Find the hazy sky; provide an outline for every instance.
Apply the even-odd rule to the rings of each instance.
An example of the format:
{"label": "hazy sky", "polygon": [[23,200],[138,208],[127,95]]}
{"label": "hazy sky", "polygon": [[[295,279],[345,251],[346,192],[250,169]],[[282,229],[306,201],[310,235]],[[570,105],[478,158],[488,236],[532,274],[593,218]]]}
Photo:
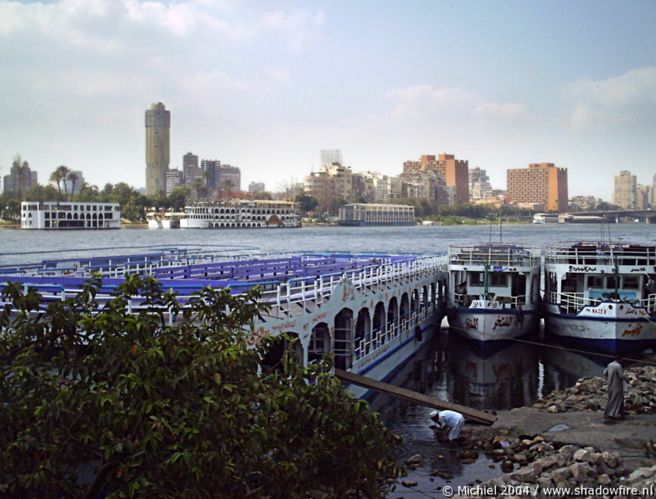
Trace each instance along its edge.
{"label": "hazy sky", "polygon": [[641,183],[650,183],[656,171],[656,1],[628,1],[326,1],[288,2],[241,0],[140,1],[134,0],[70,0],[16,2],[0,0],[0,175],[6,174],[14,155],[19,152],[38,171],[42,182],[59,163],[83,171],[88,182],[99,184],[124,180],[138,187],[145,185],[144,111],[152,102],[163,101],[172,114],[171,167],[180,167],[182,155],[189,151],[241,167],[243,188],[252,180],[265,181],[269,190],[318,168],[320,148],[341,148],[345,162],[355,169],[399,174],[403,161],[428,153],[448,152],[488,170],[493,186],[505,188],[505,168],[547,161],[569,168],[570,195],[589,194],[610,198],[614,173],[631,169]]}

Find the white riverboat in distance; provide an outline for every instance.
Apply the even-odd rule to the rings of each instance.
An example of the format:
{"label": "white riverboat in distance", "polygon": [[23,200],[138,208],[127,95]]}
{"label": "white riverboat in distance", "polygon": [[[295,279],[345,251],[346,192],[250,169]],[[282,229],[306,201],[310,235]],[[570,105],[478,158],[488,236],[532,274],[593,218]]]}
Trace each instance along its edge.
{"label": "white riverboat in distance", "polygon": [[185,207],[184,216],[180,221],[180,228],[218,228],[222,229],[237,228],[293,228],[301,226],[299,210],[296,203],[281,201],[259,200],[232,200],[215,203],[197,203]]}
{"label": "white riverboat in distance", "polygon": [[121,220],[120,208],[119,203],[48,201],[44,202],[30,201],[22,201],[21,206],[21,228],[31,230],[39,229],[58,230],[76,230],[120,229]]}
{"label": "white riverboat in distance", "polygon": [[545,324],[547,333],[588,345],[594,348],[612,352],[633,351],[656,346],[656,245],[624,242],[613,243],[580,241],[556,244],[547,248],[545,255]]}
{"label": "white riverboat in distance", "polygon": [[495,243],[450,247],[448,264],[449,276],[448,310],[447,315],[451,329],[469,339],[485,342],[514,338],[535,330],[539,320],[541,255],[539,249],[522,245]]}
{"label": "white riverboat in distance", "polygon": [[180,212],[163,212],[154,211],[146,213],[146,217],[149,229],[175,229],[180,228],[180,220],[184,217],[184,213]]}

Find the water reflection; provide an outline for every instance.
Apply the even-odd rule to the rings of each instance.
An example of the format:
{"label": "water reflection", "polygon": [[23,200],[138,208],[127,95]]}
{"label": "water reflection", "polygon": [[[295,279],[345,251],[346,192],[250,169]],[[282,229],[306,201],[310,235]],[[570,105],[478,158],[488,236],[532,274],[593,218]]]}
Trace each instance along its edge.
{"label": "water reflection", "polygon": [[[562,345],[543,342],[538,331],[534,337],[483,348],[443,329],[434,336],[434,341],[423,349],[398,372],[391,382],[409,389],[434,396],[440,399],[483,410],[504,410],[531,404],[552,391],[573,386],[580,377],[599,376],[609,359],[603,356],[565,350]],[[430,428],[430,408],[415,405],[379,393],[370,400],[372,407],[379,412],[390,429],[404,438],[404,445],[401,458],[420,453],[423,457],[423,465],[408,474],[418,485],[414,490],[401,487],[389,497],[418,498],[437,493],[438,488],[447,484],[454,486],[469,484],[477,479],[486,480],[500,475],[499,469],[482,454],[475,464],[463,466],[455,451],[447,448],[438,442]]]}

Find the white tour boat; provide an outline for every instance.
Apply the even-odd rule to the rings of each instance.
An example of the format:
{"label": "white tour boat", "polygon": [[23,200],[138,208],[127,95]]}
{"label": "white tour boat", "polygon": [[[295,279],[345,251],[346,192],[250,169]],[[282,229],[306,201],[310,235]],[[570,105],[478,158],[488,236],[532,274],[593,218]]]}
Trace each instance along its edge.
{"label": "white tour boat", "polygon": [[184,213],[174,212],[157,212],[155,211],[146,213],[146,217],[149,229],[175,229],[180,228],[180,220],[184,217]]}
{"label": "white tour boat", "polygon": [[[43,295],[42,308],[75,295],[90,276],[103,276],[103,284],[96,294],[96,300],[103,305],[112,299],[118,286],[130,275],[151,275],[160,281],[164,289],[176,292],[182,304],[189,304],[195,294],[207,286],[218,288],[227,287],[236,295],[256,286],[261,286],[263,293],[261,300],[270,307],[267,313],[255,318],[251,342],[257,343],[267,336],[278,336],[283,333],[296,339],[292,346],[284,340],[272,354],[272,361],[287,348],[294,348],[301,362],[306,365],[320,360],[324,354],[333,355],[335,367],[377,380],[387,380],[401,370],[405,362],[430,341],[445,314],[446,264],[444,256],[396,254],[323,253],[261,254],[248,247],[191,246],[133,248],[128,254],[105,254],[103,249],[89,250],[90,256],[67,256],[21,265],[0,265],[0,292],[7,282],[16,282],[33,287]],[[152,309],[153,305],[144,300],[144,296],[134,295],[128,306],[129,313],[141,313]],[[352,384],[349,388],[356,397],[367,397],[370,391]],[[176,316],[162,304],[164,319],[171,324],[175,324]],[[0,307],[7,305],[0,293]]]}
{"label": "white tour boat", "polygon": [[449,274],[448,315],[450,328],[469,339],[485,342],[514,338],[535,330],[539,320],[541,259],[539,249],[527,246],[497,243],[450,247],[448,266]]}
{"label": "white tour boat", "polygon": [[545,323],[547,333],[584,343],[599,349],[612,352],[629,351],[656,345],[656,285],[654,281],[656,272],[656,245],[637,244],[633,243],[573,242],[557,244],[547,248],[545,256]]}
{"label": "white tour boat", "polygon": [[296,203],[281,201],[259,200],[236,200],[214,203],[199,203],[185,207],[185,215],[180,221],[180,228],[292,228],[301,226],[299,210]]}
{"label": "white tour boat", "polygon": [[120,229],[121,220],[120,207],[118,203],[48,201],[44,202],[32,201],[22,201],[21,206],[21,228],[31,230],[39,229],[60,230],[70,230],[74,229],[83,230],[112,229]]}

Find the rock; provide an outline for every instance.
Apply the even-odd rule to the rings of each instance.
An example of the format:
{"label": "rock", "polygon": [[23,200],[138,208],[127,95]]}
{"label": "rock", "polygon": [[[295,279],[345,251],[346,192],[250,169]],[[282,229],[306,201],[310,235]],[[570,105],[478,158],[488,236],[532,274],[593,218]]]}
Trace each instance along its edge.
{"label": "rock", "polygon": [[618,466],[619,462],[619,456],[617,453],[604,451],[601,455],[602,461],[610,468],[615,468]]}
{"label": "rock", "polygon": [[631,473],[628,477],[628,481],[635,481],[643,479],[653,477],[656,472],[656,467],[643,467],[637,469]]}
{"label": "rock", "polygon": [[552,488],[554,486],[554,482],[549,478],[545,477],[541,477],[537,479],[537,483],[539,486],[541,490]]}
{"label": "rock", "polygon": [[504,473],[508,473],[513,471],[514,467],[514,465],[511,460],[510,462],[509,460],[504,460],[501,465],[501,469]]}
{"label": "rock", "polygon": [[401,484],[405,487],[415,487],[417,486],[417,482],[413,480],[405,479],[406,480],[402,480]]}
{"label": "rock", "polygon": [[574,460],[581,462],[585,461],[586,462],[592,462],[592,454],[589,450],[585,449],[580,449],[576,451],[575,451],[573,455]]}
{"label": "rock", "polygon": [[584,462],[578,462],[573,464],[569,468],[570,472],[577,483],[581,483],[585,481],[588,477],[592,475],[596,471],[588,463]]}
{"label": "rock", "polygon": [[466,459],[461,459],[461,463],[465,465],[467,465],[475,463],[477,460],[478,459],[474,459],[464,458]]}
{"label": "rock", "polygon": [[605,474],[600,474],[602,475],[598,475],[597,480],[598,484],[604,486],[609,485],[611,482],[609,475]]}
{"label": "rock", "polygon": [[556,469],[551,472],[551,476],[553,480],[556,484],[564,482],[571,476],[571,472],[568,466],[564,466]]}
{"label": "rock", "polygon": [[531,468],[525,467],[527,468],[522,468],[517,471],[511,475],[511,478],[515,479],[521,482],[530,483],[535,483],[537,479],[536,473]]}
{"label": "rock", "polygon": [[547,409],[548,412],[551,413],[558,413],[559,411],[557,406],[555,405],[550,405]]}
{"label": "rock", "polygon": [[564,445],[559,449],[559,453],[562,454],[568,454],[573,455],[579,448],[573,445]]}
{"label": "rock", "polygon": [[453,475],[450,473],[446,471],[438,471],[437,474],[437,476],[446,480],[453,478]]}
{"label": "rock", "polygon": [[421,455],[420,454],[416,454],[406,459],[405,463],[406,465],[417,464],[421,464],[421,463],[423,459]]}
{"label": "rock", "polygon": [[543,470],[546,470],[554,467],[558,465],[558,463],[559,465],[558,456],[552,455],[541,459],[540,462],[540,466],[541,464]]}
{"label": "rock", "polygon": [[476,460],[478,459],[478,452],[473,450],[467,450],[460,453],[460,455],[461,459]]}
{"label": "rock", "polygon": [[512,460],[521,465],[526,465],[524,464],[528,463],[528,458],[526,454],[522,453],[518,453],[513,455]]}
{"label": "rock", "polygon": [[535,461],[529,465],[530,469],[532,469],[536,476],[540,475],[541,474],[543,470],[543,466],[541,462],[539,461]]}

